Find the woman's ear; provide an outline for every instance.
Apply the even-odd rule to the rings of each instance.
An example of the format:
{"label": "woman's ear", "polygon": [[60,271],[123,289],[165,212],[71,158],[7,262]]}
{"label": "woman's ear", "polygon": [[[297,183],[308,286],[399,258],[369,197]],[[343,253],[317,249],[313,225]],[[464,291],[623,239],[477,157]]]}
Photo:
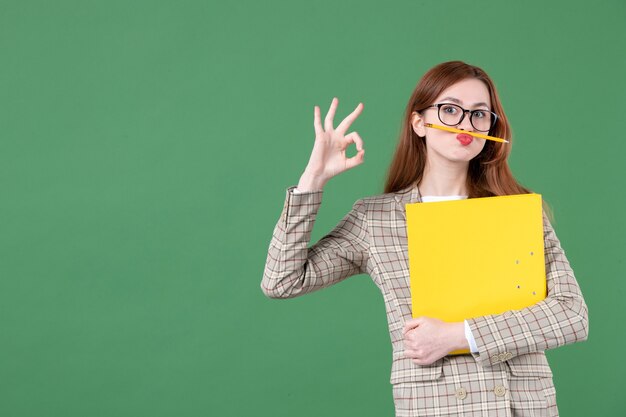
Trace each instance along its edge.
{"label": "woman's ear", "polygon": [[420,137],[424,137],[426,133],[426,129],[424,125],[424,120],[420,114],[420,113],[417,112],[415,110],[412,114],[411,119],[411,123],[413,131]]}

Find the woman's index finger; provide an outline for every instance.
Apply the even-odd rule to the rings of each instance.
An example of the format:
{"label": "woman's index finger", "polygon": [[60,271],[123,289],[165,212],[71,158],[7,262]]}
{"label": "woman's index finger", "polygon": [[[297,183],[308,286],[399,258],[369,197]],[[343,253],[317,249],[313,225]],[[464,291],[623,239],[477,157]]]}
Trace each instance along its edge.
{"label": "woman's index finger", "polygon": [[342,134],[346,132],[357,117],[361,114],[363,107],[363,103],[359,103],[353,112],[346,117],[340,124],[337,128],[336,130]]}

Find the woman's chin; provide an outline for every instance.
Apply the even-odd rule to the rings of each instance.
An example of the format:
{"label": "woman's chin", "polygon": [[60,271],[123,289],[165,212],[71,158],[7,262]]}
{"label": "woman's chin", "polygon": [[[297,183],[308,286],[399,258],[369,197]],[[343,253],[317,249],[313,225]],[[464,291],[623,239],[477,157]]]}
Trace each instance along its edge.
{"label": "woman's chin", "polygon": [[453,152],[446,155],[445,158],[450,162],[463,163],[467,163],[476,157],[480,153],[472,152]]}

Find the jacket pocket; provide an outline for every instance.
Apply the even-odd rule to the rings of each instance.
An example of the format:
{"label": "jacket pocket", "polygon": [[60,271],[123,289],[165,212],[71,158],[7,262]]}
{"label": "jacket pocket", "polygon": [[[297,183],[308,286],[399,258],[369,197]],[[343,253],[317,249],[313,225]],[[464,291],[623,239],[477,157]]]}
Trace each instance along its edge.
{"label": "jacket pocket", "polygon": [[441,378],[443,371],[443,364],[444,358],[440,359],[429,365],[418,365],[413,363],[411,359],[407,358],[394,358],[392,365],[391,377],[390,380],[391,384],[394,384],[406,382],[420,382],[433,381]]}

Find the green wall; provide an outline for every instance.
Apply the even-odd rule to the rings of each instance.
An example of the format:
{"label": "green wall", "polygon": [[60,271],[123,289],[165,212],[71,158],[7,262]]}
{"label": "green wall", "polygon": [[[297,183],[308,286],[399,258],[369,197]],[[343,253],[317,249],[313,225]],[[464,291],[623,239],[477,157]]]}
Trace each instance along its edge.
{"label": "green wall", "polygon": [[380,193],[408,97],[424,71],[441,62],[456,58],[484,68],[495,80],[515,138],[510,164],[518,180],[545,197],[555,211],[554,227],[569,258],[590,310],[590,340],[549,351],[562,416],[616,415],[626,407],[622,387],[625,308],[624,146],[626,5],[622,0],[599,2],[545,1],[398,1],[389,3],[356,1],[119,1],[0,1],[0,416],[77,416],[392,416],[393,404],[390,381],[391,349],[382,298],[369,277],[362,275],[304,297],[288,300],[267,300],[259,287],[272,230],[282,208],[286,187],[296,184],[307,162],[313,142],[313,105],[320,105],[325,115],[333,95],[340,98],[337,118],[343,119],[361,100],[366,107],[353,126],[365,141],[366,163],[329,181],[313,235],[316,240],[329,231],[359,198]]}

